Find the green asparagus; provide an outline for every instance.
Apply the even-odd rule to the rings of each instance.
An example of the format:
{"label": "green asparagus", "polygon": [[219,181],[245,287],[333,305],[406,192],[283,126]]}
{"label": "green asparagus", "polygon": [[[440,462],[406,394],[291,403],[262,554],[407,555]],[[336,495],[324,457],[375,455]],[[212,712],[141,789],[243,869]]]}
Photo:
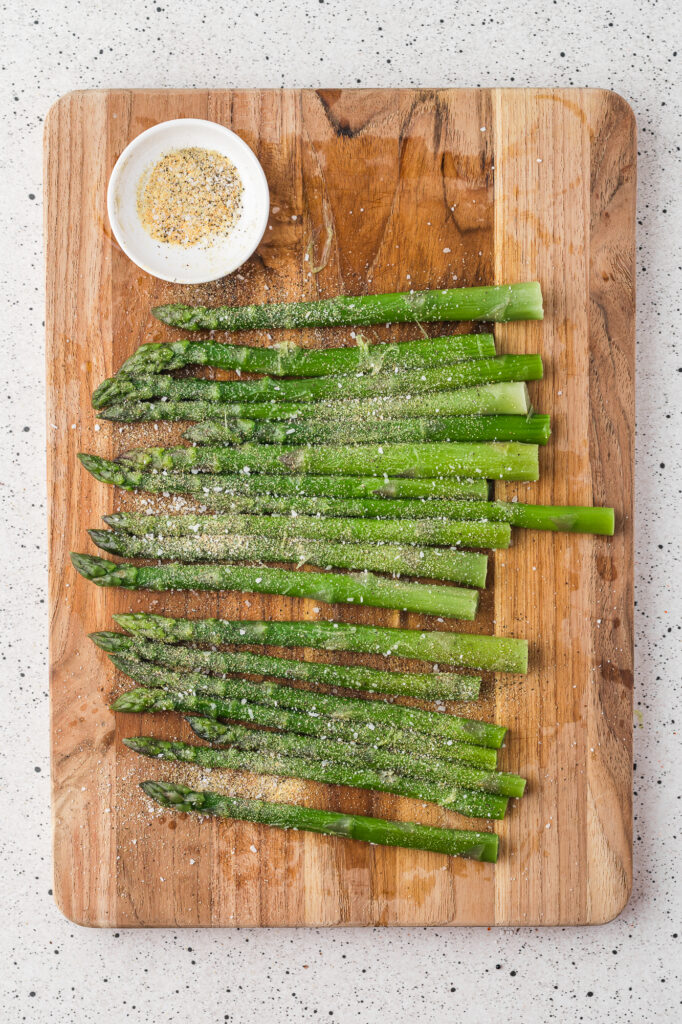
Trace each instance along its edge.
{"label": "green asparagus", "polygon": [[423,673],[401,672],[289,659],[241,651],[237,652],[210,651],[143,640],[120,633],[102,632],[89,635],[96,645],[109,653],[122,654],[130,660],[149,661],[167,668],[210,672],[214,674],[272,676],[289,679],[300,679],[315,683],[387,695],[414,697],[427,700],[474,700],[479,696],[480,677],[439,672]]}
{"label": "green asparagus", "polygon": [[239,748],[217,749],[141,736],[124,738],[124,745],[145,756],[172,761],[195,764],[207,768],[222,768],[283,777],[292,777],[327,783],[370,789],[430,801],[467,816],[496,819],[502,819],[506,811],[508,798],[455,786],[441,784],[372,768],[331,762],[315,762],[306,758],[240,750]]}
{"label": "green asparagus", "polygon": [[[431,498],[446,499],[487,499],[488,483],[484,480],[468,480],[454,477],[442,478],[403,478],[348,476],[259,475],[252,477],[247,474],[170,473],[166,471],[147,473],[98,456],[81,453],[78,457],[85,468],[99,481],[131,490],[137,489],[160,493],[183,493],[200,495],[202,502],[211,494],[226,501],[221,507],[231,508],[229,496],[256,496],[256,503],[264,496],[292,496],[294,500],[322,497],[353,499],[370,499],[370,507],[360,504],[348,506],[358,511],[345,513],[341,511],[335,515],[371,515],[371,507],[377,507],[379,516],[386,503],[371,500],[400,498],[411,499]],[[418,510],[427,506],[425,501],[413,501],[410,507],[416,509],[413,518],[420,518]],[[314,501],[297,511],[316,514],[317,509]],[[296,504],[285,502],[281,510],[288,514],[297,510]],[[447,515],[444,507],[437,515]],[[243,510],[250,510],[248,500]],[[258,511],[258,503],[253,510]]]}
{"label": "green asparagus", "polygon": [[541,415],[523,416],[457,416],[432,419],[379,420],[356,423],[349,421],[330,422],[327,418],[305,420],[299,423],[274,422],[245,419],[230,419],[222,422],[206,421],[197,424],[182,435],[187,439],[197,444],[240,444],[246,441],[269,444],[343,444],[451,441],[517,441],[531,443],[546,444],[550,433],[550,417]]}
{"label": "green asparagus", "polygon": [[462,321],[506,322],[512,320],[543,319],[541,288],[537,281],[505,285],[354,296],[344,296],[314,301],[229,307],[225,306],[211,308],[172,304],[152,308],[153,315],[166,324],[188,330],[239,330],[289,328],[304,328],[413,322]]}
{"label": "green asparagus", "polygon": [[234,514],[152,514],[116,513],[102,518],[115,531],[142,537],[190,537],[198,535],[222,536],[233,533],[279,537],[288,536],[293,529],[299,537],[322,538],[343,542],[379,543],[389,541],[403,544],[442,545],[482,548],[507,548],[510,542],[511,528],[507,523],[437,521],[433,520],[338,518],[326,519],[313,516],[253,516]]}
{"label": "green asparagus", "polygon": [[367,344],[360,336],[355,344],[346,347],[322,349],[310,349],[288,344],[265,347],[240,346],[207,340],[181,340],[168,343],[144,343],[120,368],[119,375],[157,374],[196,365],[277,376],[312,377],[367,371],[386,371],[394,367],[405,368],[430,367],[448,364],[463,359],[494,356],[497,352],[492,334],[466,334],[461,335],[421,339],[398,343]]}
{"label": "green asparagus", "polygon": [[181,811],[260,823],[268,826],[307,831],[362,841],[376,845],[402,847],[424,850],[486,862],[496,863],[498,855],[499,838],[496,834],[434,827],[303,807],[228,796],[208,791],[194,791],[187,787],[176,783],[145,781],[140,785],[147,796],[163,806]]}
{"label": "green asparagus", "polygon": [[482,769],[493,770],[497,763],[497,753],[495,749],[433,737],[384,725],[379,727],[372,722],[358,723],[303,714],[277,707],[269,707],[242,700],[218,698],[200,694],[158,689],[137,688],[121,695],[112,706],[113,711],[127,713],[157,713],[176,712],[215,719],[226,718],[264,727],[367,745],[375,749],[388,749],[416,755],[469,764]]}
{"label": "green asparagus", "polygon": [[208,535],[163,539],[133,536],[106,530],[88,530],[95,545],[105,551],[125,557],[168,560],[189,563],[209,562],[213,568],[217,562],[295,562],[299,568],[306,563],[320,568],[331,567],[373,571],[455,582],[475,587],[485,587],[488,557],[484,554],[436,547],[422,549],[406,545],[341,543],[294,536],[278,537],[231,534],[222,536]]}
{"label": "green asparagus", "polygon": [[117,624],[132,634],[169,643],[192,642],[210,644],[266,644],[285,647],[307,647],[338,651],[392,655],[481,670],[526,673],[528,665],[528,643],[522,639],[447,632],[358,625],[325,621],[262,621],[207,619],[178,619],[145,613],[114,614]]}
{"label": "green asparagus", "polygon": [[189,724],[198,736],[214,745],[228,745],[246,749],[293,755],[324,761],[339,761],[345,763],[365,764],[382,771],[394,771],[400,774],[417,777],[514,798],[522,797],[525,789],[526,780],[514,774],[482,770],[428,758],[373,749],[369,747],[327,739],[249,729],[239,725],[227,725],[212,719],[189,718]]}
{"label": "green asparagus", "polygon": [[278,421],[326,417],[331,421],[364,422],[371,420],[413,418],[418,416],[483,415],[528,415],[531,410],[528,388],[524,382],[502,382],[442,392],[400,396],[372,396],[361,399],[300,403],[275,402],[221,403],[206,401],[127,401],[111,404],[99,412],[100,418],[116,422],[159,421],[221,421],[231,418],[243,418]]}
{"label": "green asparagus", "polygon": [[[497,749],[501,748],[507,729],[495,724],[468,718],[377,701],[320,693],[269,682],[255,683],[243,680],[166,669],[148,662],[135,661],[123,655],[109,654],[112,663],[141,686],[167,690],[180,694],[191,694],[239,700],[306,713],[316,718],[371,724],[377,728],[385,726],[422,733],[430,736]],[[120,710],[116,703],[113,709]]]}
{"label": "green asparagus", "polygon": [[94,556],[72,553],[71,559],[75,569],[84,577],[99,586],[158,591],[181,590],[212,590],[278,594],[294,597],[305,597],[329,603],[359,604],[469,620],[475,618],[478,602],[478,591],[454,587],[407,582],[374,576],[366,572],[345,575],[270,568],[227,565],[191,565],[179,563],[151,566],[139,566],[113,562]]}
{"label": "green asparagus", "polygon": [[[508,545],[507,534],[486,531],[511,526],[552,531],[613,535],[615,527],[614,509],[610,507],[533,505],[519,502],[483,501],[468,499],[391,500],[393,492],[421,484],[449,485],[453,479],[395,479],[385,484],[386,498],[347,500],[304,497],[313,490],[348,481],[350,490],[356,478],[316,476],[302,479],[302,498],[286,487],[293,478],[270,476],[262,494],[243,507],[246,512],[276,512],[277,486],[283,484],[282,491],[293,495],[292,503],[283,503],[282,510],[296,516],[297,532],[311,530],[311,536],[325,536],[331,539],[395,540],[407,543],[466,545],[474,547],[504,547]],[[223,499],[226,507],[240,500],[231,496],[242,482],[248,485],[262,484],[263,477],[226,476],[192,473],[146,473],[138,470],[126,470],[119,464],[91,456],[81,456],[83,463],[98,479],[125,487],[160,492],[197,494],[203,499]],[[163,521],[163,533],[170,535],[192,534],[199,524],[202,532],[221,531],[234,522],[236,532],[249,532],[245,527],[253,517],[233,513],[227,515],[125,516],[104,517],[109,525],[127,532],[144,534],[155,529],[155,519]],[[262,516],[249,529],[271,533]],[[362,487],[364,480],[373,482],[379,495],[383,489],[378,478],[357,478]],[[342,517],[387,517],[356,522]],[[281,516],[282,526],[291,522],[290,517]],[[273,500],[269,496],[270,488],[275,488]],[[465,483],[460,486],[465,492],[470,486]],[[323,515],[342,518],[323,519]]]}
{"label": "green asparagus", "polygon": [[333,475],[381,475],[419,477],[447,477],[451,476],[511,480],[538,480],[538,445],[514,443],[454,443],[365,445],[317,448],[268,445],[243,445],[237,448],[207,446],[133,449],[120,455],[118,460],[124,465],[139,469],[202,470],[210,472]]}
{"label": "green asparagus", "polygon": [[194,401],[224,403],[244,403],[270,401],[294,403],[394,395],[414,395],[498,382],[535,380],[542,378],[542,361],[540,355],[506,355],[471,360],[440,367],[378,373],[356,374],[284,380],[268,377],[244,381],[217,381],[194,377],[175,378],[165,374],[117,377],[103,382],[94,398],[100,408],[115,401],[144,401],[161,398],[177,401]]}

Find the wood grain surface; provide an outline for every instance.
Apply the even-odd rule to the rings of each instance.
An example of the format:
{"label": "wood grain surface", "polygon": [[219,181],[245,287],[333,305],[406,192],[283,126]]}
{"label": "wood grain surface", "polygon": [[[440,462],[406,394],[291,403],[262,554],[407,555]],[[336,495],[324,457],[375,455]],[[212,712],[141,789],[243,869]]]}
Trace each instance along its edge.
{"label": "wood grain surface", "polygon": [[[635,125],[629,106],[613,93],[585,90],[96,91],[68,94],[50,110],[45,135],[51,711],[55,897],[64,914],[78,923],[99,926],[546,924],[600,923],[619,913],[631,886],[631,772],[633,559],[632,555]],[[542,453],[540,482],[497,486],[498,496],[550,503],[604,503],[617,508],[617,533],[613,539],[517,531],[512,549],[497,553],[480,614],[469,626],[388,611],[326,606],[299,599],[248,595],[140,594],[102,590],[76,576],[68,552],[92,550],[85,531],[113,509],[139,507],[144,499],[97,484],[80,466],[75,455],[85,449],[108,457],[131,445],[179,436],[175,426],[97,424],[90,406],[90,392],[143,342],[177,336],[150,316],[150,306],[167,301],[254,302],[532,279],[542,282],[546,320],[496,327],[501,351],[542,353],[547,375],[531,387],[535,408],[553,415],[553,439]],[[532,651],[528,676],[486,678],[481,702],[467,711],[506,724],[510,730],[500,765],[529,778],[528,794],[497,824],[502,851],[497,866],[239,823],[205,820],[154,810],[138,789],[141,779],[169,777],[317,806],[437,824],[479,828],[479,823],[408,799],[339,787],[176,768],[139,758],[120,743],[126,735],[188,736],[188,728],[178,716],[113,716],[107,705],[129,683],[87,639],[89,631],[112,628],[111,613],[125,610],[267,619],[335,617],[342,621],[462,629],[528,637]],[[106,185],[115,160],[131,138],[163,119],[188,116],[212,119],[236,130],[258,154],[271,186],[271,218],[263,242],[242,271],[212,285],[192,289],[156,281],[132,265],[112,240],[106,216]],[[353,341],[346,330],[279,333],[315,347]],[[364,329],[371,340],[443,334],[442,326]],[[314,273],[332,230],[327,265]],[[239,340],[270,344],[263,331]],[[377,659],[347,656],[345,660],[378,666]]]}

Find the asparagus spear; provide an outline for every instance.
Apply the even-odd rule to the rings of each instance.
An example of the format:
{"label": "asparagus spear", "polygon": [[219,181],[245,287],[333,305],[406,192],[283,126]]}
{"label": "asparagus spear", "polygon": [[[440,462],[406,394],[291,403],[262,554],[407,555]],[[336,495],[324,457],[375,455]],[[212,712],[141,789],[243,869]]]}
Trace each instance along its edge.
{"label": "asparagus spear", "polygon": [[284,621],[272,622],[211,619],[179,619],[144,613],[114,614],[116,623],[132,634],[171,643],[190,642],[213,644],[266,644],[285,647],[308,647],[336,651],[393,655],[455,665],[487,671],[527,672],[528,641],[514,638],[360,625],[322,621]]}
{"label": "asparagus spear", "polygon": [[176,783],[146,781],[140,784],[146,795],[163,806],[187,812],[255,822],[286,829],[294,829],[358,840],[378,845],[421,849],[453,856],[461,856],[482,862],[496,863],[499,840],[497,834],[434,827],[303,807],[295,805],[232,797],[209,791],[195,791]]}
{"label": "asparagus spear", "polygon": [[[376,729],[384,726],[417,732],[458,742],[500,749],[507,730],[495,724],[468,718],[382,702],[320,693],[269,682],[258,683],[191,672],[169,670],[147,662],[141,662],[116,654],[109,654],[112,663],[141,686],[167,690],[179,694],[191,694],[239,700],[301,712],[319,718],[374,725]],[[117,701],[113,709],[121,710]]]}
{"label": "asparagus spear", "polygon": [[242,419],[230,419],[222,422],[206,421],[198,423],[182,436],[197,444],[238,444],[246,441],[270,444],[357,444],[373,442],[494,441],[515,441],[546,444],[550,433],[550,421],[548,416],[541,415],[523,416],[457,416],[432,419],[379,420],[356,423],[349,421],[331,422],[327,419],[311,419],[296,423]]}
{"label": "asparagus spear", "polygon": [[115,401],[144,401],[162,397],[177,401],[194,401],[224,403],[246,403],[267,401],[297,403],[391,395],[414,395],[498,382],[535,380],[542,378],[542,361],[540,355],[507,355],[466,361],[442,367],[376,373],[282,380],[269,377],[245,381],[215,381],[193,377],[177,379],[167,375],[119,376],[104,382],[94,397],[98,409]]}
{"label": "asparagus spear", "polygon": [[136,688],[120,696],[111,707],[114,711],[128,713],[162,713],[172,711],[215,719],[224,718],[239,720],[254,725],[368,745],[375,749],[390,749],[406,753],[469,764],[484,769],[493,770],[497,763],[497,753],[495,749],[447,740],[383,725],[379,728],[373,723],[358,723],[303,714],[276,707],[269,707],[242,700],[218,698],[200,694],[144,688]]}
{"label": "asparagus spear", "polygon": [[450,476],[512,480],[538,480],[538,449],[536,445],[516,443],[454,443],[365,445],[322,448],[245,445],[235,449],[207,446],[133,449],[119,456],[119,461],[124,465],[139,469],[204,470],[211,472],[270,473],[274,474],[307,473],[314,475],[382,475],[421,477],[446,477]]}
{"label": "asparagus spear", "polygon": [[240,750],[234,747],[220,750],[142,736],[125,738],[124,744],[141,755],[172,761],[196,764],[206,768],[223,768],[284,777],[292,777],[321,782],[375,790],[433,802],[467,816],[496,819],[503,819],[509,798],[458,787],[439,784],[386,771],[331,762],[317,762],[300,757],[278,755]]}
{"label": "asparagus spear", "polygon": [[[615,528],[615,516],[613,507],[571,506],[549,506],[497,501],[421,499],[417,500],[363,499],[354,500],[293,497],[280,509],[296,515],[296,529],[305,529],[306,514],[316,526],[310,526],[317,536],[329,536],[344,533],[346,528],[337,523],[356,523],[348,528],[360,538],[373,539],[403,536],[403,526],[409,534],[414,524],[416,542],[427,544],[432,537],[433,542],[454,544],[457,536],[463,537],[460,543],[480,547],[505,547],[505,537],[476,533],[466,534],[467,525],[477,529],[494,524],[558,532],[586,533],[613,536]],[[264,495],[245,500],[254,503],[241,506],[245,512],[256,513],[278,512],[278,499]],[[225,508],[242,500],[221,494],[202,494],[201,501],[211,507],[223,507],[218,500],[211,506],[211,498],[224,499]],[[196,516],[190,514],[165,518],[179,520],[185,519],[222,520],[222,515]],[[174,475],[168,474],[158,478],[167,482],[164,490],[174,490]],[[210,474],[192,475],[193,480],[206,480]],[[259,515],[257,530],[263,533],[263,517]],[[356,517],[378,517],[357,522]],[[405,483],[428,482],[405,479]],[[226,517],[238,521],[234,512]],[[322,516],[341,517],[323,520]],[[324,478],[310,477],[311,482]],[[449,483],[444,479],[433,483]],[[154,518],[142,515],[141,520]],[[356,518],[344,520],[343,516]]]}
{"label": "asparagus spear", "polygon": [[413,340],[407,342],[368,344],[358,336],[356,344],[346,347],[323,349],[309,349],[287,344],[264,347],[240,346],[207,340],[199,341],[192,339],[174,341],[169,343],[148,343],[141,346],[121,367],[119,375],[155,374],[182,369],[191,365],[197,365],[278,376],[313,377],[369,370],[373,372],[386,371],[394,367],[409,368],[445,365],[463,359],[494,356],[497,352],[492,334],[466,334]]}
{"label": "asparagus spear", "polygon": [[[494,524],[557,532],[585,533],[613,536],[615,528],[615,515],[613,507],[531,505],[519,502],[424,499],[406,500],[376,499],[296,498],[271,498],[266,494],[243,499],[222,494],[202,494],[201,501],[209,507],[238,509],[252,514],[286,512],[296,516],[296,528],[308,516],[317,526],[316,536],[330,536],[346,529],[335,524],[347,521],[342,517],[367,517],[350,529],[360,537],[378,539],[386,530],[386,538],[403,535],[402,528],[406,527],[409,533],[413,522],[421,544],[427,544],[429,538],[441,537],[436,543],[457,543],[453,539],[469,526],[479,528]],[[463,533],[461,543],[479,547],[507,547],[502,536]],[[166,482],[165,491],[174,491],[174,474],[158,477]],[[192,475],[193,480],[206,480],[210,474]],[[259,516],[257,529],[261,532],[263,516]],[[220,514],[202,518],[221,520]],[[405,479],[405,483],[428,482]],[[185,515],[167,518],[184,519]],[[311,482],[323,477],[310,477]],[[444,479],[433,483],[449,483]],[[197,489],[188,493],[200,493]]]}
{"label": "asparagus spear", "polygon": [[389,608],[470,620],[475,617],[478,603],[478,591],[460,588],[406,582],[374,576],[366,572],[352,575],[306,572],[276,568],[248,567],[229,565],[189,565],[180,563],[152,566],[139,566],[112,562],[93,556],[71,553],[72,564],[82,576],[99,586],[158,591],[179,590],[213,590],[279,594],[297,597],[306,597],[329,603],[339,602]]}
{"label": "asparagus spear", "polygon": [[480,677],[450,673],[411,673],[288,659],[247,652],[232,652],[214,651],[164,644],[157,641],[147,641],[115,632],[100,632],[89,635],[96,645],[109,653],[123,654],[130,660],[150,661],[167,668],[189,670],[204,670],[216,674],[245,674],[304,680],[311,682],[386,695],[414,697],[429,700],[474,700],[479,696]]}
{"label": "asparagus spear", "polygon": [[524,792],[526,780],[514,774],[482,770],[428,758],[415,757],[411,754],[389,752],[331,739],[304,737],[290,733],[276,733],[250,729],[237,725],[229,725],[210,719],[189,717],[189,724],[199,737],[214,745],[230,745],[238,748],[293,755],[325,761],[329,760],[352,764],[365,764],[382,771],[394,771],[400,774],[422,778],[513,798],[520,798]]}
{"label": "asparagus spear", "polygon": [[[232,496],[264,496],[323,497],[372,499],[397,498],[431,498],[486,499],[488,495],[488,481],[456,478],[403,478],[348,476],[259,475],[255,477],[244,474],[197,475],[193,473],[147,473],[97,456],[81,453],[78,457],[85,468],[100,481],[131,490],[138,489],[154,492],[176,492],[200,495],[202,501],[211,493],[221,498]],[[357,515],[371,514],[361,502],[358,511],[350,514]],[[287,503],[282,507],[285,514],[296,510],[295,505]],[[421,509],[426,502],[413,502],[412,508]],[[380,509],[387,507],[379,500],[375,505]],[[222,507],[231,507],[229,503]]]}
{"label": "asparagus spear", "polygon": [[[466,528],[466,524],[496,523],[543,530],[614,535],[614,508],[582,506],[546,506],[511,502],[474,500],[477,491],[487,492],[486,481],[461,481],[456,478],[396,478],[384,481],[380,478],[311,476],[307,477],[219,475],[187,473],[144,473],[95,456],[80,454],[81,463],[99,480],[129,489],[199,495],[203,503],[213,507],[237,508],[241,494],[256,496],[240,507],[246,512],[278,512],[277,495],[292,494],[292,501],[283,501],[279,512],[348,517],[384,516],[396,520],[395,527],[399,532],[401,516],[421,521],[418,530],[426,532],[425,517],[457,520],[448,524],[456,531]],[[474,541],[472,534],[471,546],[505,546],[497,542]],[[355,500],[343,500],[343,494],[369,495]],[[328,501],[322,497],[325,491],[342,496]],[[401,500],[409,495],[420,495],[427,500]],[[326,521],[315,518],[321,529]],[[391,529],[386,522],[375,527]],[[437,543],[456,543],[444,538]],[[452,492],[450,500],[439,500]],[[333,536],[320,530],[317,535]],[[464,497],[457,501],[458,490]]]}
{"label": "asparagus spear", "polygon": [[531,409],[527,386],[524,382],[503,382],[436,393],[398,396],[371,396],[360,399],[307,403],[267,402],[231,403],[203,401],[125,401],[111,404],[99,412],[100,418],[119,422],[156,421],[198,421],[211,420],[222,421],[226,418],[264,419],[277,421],[326,416],[331,420],[363,422],[369,419],[397,419],[416,416],[505,414],[510,415],[527,415]]}
{"label": "asparagus spear", "polygon": [[326,519],[314,516],[253,516],[234,514],[182,514],[178,515],[118,513],[102,517],[115,531],[142,537],[189,537],[199,535],[221,536],[232,533],[278,537],[287,536],[293,528],[299,537],[324,538],[341,542],[396,542],[404,544],[441,545],[487,548],[507,548],[510,542],[511,528],[507,523],[471,522],[459,522],[431,520],[338,518]]}
{"label": "asparagus spear", "polygon": [[166,324],[188,330],[235,330],[320,327],[390,323],[448,321],[475,321],[500,322],[529,319],[543,319],[541,287],[536,281],[506,285],[355,296],[343,296],[315,301],[233,307],[225,306],[211,308],[172,304],[152,308],[153,315]]}
{"label": "asparagus spear", "polygon": [[299,568],[306,563],[322,568],[329,567],[374,571],[456,582],[476,587],[484,587],[487,569],[487,555],[444,548],[423,548],[391,544],[365,545],[292,537],[229,534],[222,537],[209,535],[163,539],[140,537],[103,530],[88,530],[89,535],[96,546],[110,553],[132,558],[163,559],[187,563],[208,562],[213,566],[218,562],[296,562]]}

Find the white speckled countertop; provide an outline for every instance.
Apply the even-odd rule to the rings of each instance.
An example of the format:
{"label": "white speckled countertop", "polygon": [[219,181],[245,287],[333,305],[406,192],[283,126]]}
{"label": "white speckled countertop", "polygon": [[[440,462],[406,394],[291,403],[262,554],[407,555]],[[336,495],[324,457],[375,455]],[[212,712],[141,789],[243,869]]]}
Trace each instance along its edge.
{"label": "white speckled countertop", "polygon": [[[4,235],[0,251],[2,285],[0,522],[3,532],[2,636],[0,846],[3,866],[0,995],[3,1021],[76,1022],[266,1021],[411,1022],[416,1016],[431,1022],[514,1018],[532,1024],[553,1021],[646,1022],[678,1016],[682,999],[682,902],[673,857],[679,846],[682,768],[675,722],[681,718],[680,574],[680,325],[682,206],[680,195],[680,67],[669,4],[663,0],[627,0],[606,6],[581,0],[510,3],[292,0],[259,4],[125,0],[103,5],[72,0],[3,4],[2,123],[4,140],[0,150]],[[512,85],[612,87],[632,103],[639,125],[638,286],[637,582],[635,716],[635,881],[633,897],[618,920],[593,929],[90,932],[61,917],[51,897],[46,621],[42,223],[41,219],[42,127],[50,103],[70,89],[100,87]]]}

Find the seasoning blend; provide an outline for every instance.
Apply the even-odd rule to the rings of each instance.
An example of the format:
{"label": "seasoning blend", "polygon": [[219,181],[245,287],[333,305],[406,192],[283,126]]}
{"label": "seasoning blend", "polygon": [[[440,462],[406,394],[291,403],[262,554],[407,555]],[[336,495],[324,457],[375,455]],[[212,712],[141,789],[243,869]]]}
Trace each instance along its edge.
{"label": "seasoning blend", "polygon": [[228,235],[241,214],[243,186],[239,173],[231,160],[216,151],[194,146],[168,152],[140,179],[137,192],[137,211],[143,226],[150,236],[157,241],[186,248],[194,246],[209,246],[219,237]]}
{"label": "seasoning blend", "polygon": [[107,209],[113,234],[122,251],[144,271],[158,278],[180,284],[197,284],[217,280],[237,270],[254,253],[266,230],[271,209],[267,178],[256,156],[243,139],[222,124],[200,119],[184,118],[158,123],[133,139],[121,153],[112,171],[107,194]]}

